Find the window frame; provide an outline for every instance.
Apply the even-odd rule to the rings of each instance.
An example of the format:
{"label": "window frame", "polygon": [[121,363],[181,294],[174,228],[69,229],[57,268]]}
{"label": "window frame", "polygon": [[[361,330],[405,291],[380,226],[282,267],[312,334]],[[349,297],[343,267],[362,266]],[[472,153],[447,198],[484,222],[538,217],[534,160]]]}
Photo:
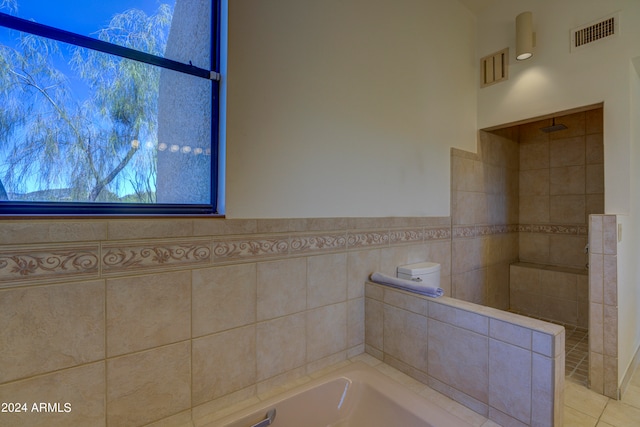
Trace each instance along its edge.
{"label": "window frame", "polygon": [[211,0],[210,70],[122,46],[10,15],[0,11],[0,27],[16,30],[101,52],[206,79],[212,83],[211,126],[210,204],[124,203],[58,202],[0,201],[0,217],[5,216],[19,217],[28,216],[184,216],[222,216],[218,213],[219,149],[220,77],[221,52],[220,48],[221,32],[221,0]]}

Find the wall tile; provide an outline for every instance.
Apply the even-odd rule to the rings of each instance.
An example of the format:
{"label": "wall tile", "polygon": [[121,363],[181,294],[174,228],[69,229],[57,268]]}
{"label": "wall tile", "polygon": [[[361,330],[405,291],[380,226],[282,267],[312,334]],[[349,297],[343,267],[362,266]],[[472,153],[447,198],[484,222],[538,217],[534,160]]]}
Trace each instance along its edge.
{"label": "wall tile", "polygon": [[[16,427],[56,427],[79,426],[105,426],[105,367],[104,362],[98,362],[27,379],[0,386],[0,402],[23,402],[28,403],[28,413],[1,413],[0,418],[2,425]],[[70,411],[65,412],[35,413],[31,412],[34,403],[39,404],[40,402],[61,404],[61,410],[65,411],[65,404],[70,404]]]}
{"label": "wall tile", "polygon": [[584,194],[586,175],[586,170],[585,166],[566,166],[564,167],[554,167],[550,169],[550,195]]}
{"label": "wall tile", "polygon": [[590,351],[602,354],[604,354],[604,305],[591,302],[589,311],[590,315],[589,326],[589,345]]}
{"label": "wall tile", "polygon": [[[531,402],[531,426],[554,426],[554,391],[555,385],[553,375],[554,371],[553,366],[554,360],[537,354],[532,354],[532,379]],[[559,408],[560,412],[565,408]]]}
{"label": "wall tile", "polygon": [[520,148],[520,170],[528,170],[549,168],[550,161],[549,154],[549,147],[548,136],[543,133],[539,140],[535,142],[522,141]]}
{"label": "wall tile", "polygon": [[519,176],[519,194],[522,196],[540,196],[549,194],[549,169],[533,169],[529,170],[521,170]]}
{"label": "wall tile", "polygon": [[487,274],[487,270],[483,268],[479,269],[473,270],[464,273],[454,274],[452,277],[452,289],[453,297],[478,304],[482,305],[486,305],[487,297],[486,286]]}
{"label": "wall tile", "polygon": [[437,301],[429,301],[429,318],[458,327],[463,328],[482,335],[488,335],[489,331],[489,319],[485,316],[472,312],[460,309],[436,302]]}
{"label": "wall tile", "polygon": [[585,148],[586,146],[585,137],[581,135],[581,136],[559,139],[552,139],[550,143],[550,167],[576,166],[585,165]]}
{"label": "wall tile", "polygon": [[306,310],[307,298],[307,261],[303,258],[288,259],[268,262],[257,263],[257,320],[260,321],[295,313]]}
{"label": "wall tile", "polygon": [[604,254],[609,255],[615,255],[617,252],[617,219],[615,215],[604,215],[603,218],[603,246]]}
{"label": "wall tile", "polygon": [[256,264],[241,264],[194,270],[192,272],[192,335],[196,337],[250,324],[256,321],[256,301],[257,297],[256,284]]}
{"label": "wall tile", "polygon": [[198,405],[236,391],[256,383],[256,326],[247,326],[193,340],[192,355],[193,384],[192,389],[192,405]]}
{"label": "wall tile", "polygon": [[597,164],[604,163],[604,156],[603,133],[594,133],[586,136],[586,164]]}
{"label": "wall tile", "polygon": [[347,302],[347,347],[351,348],[355,346],[364,344],[365,340],[365,298],[358,298],[356,299],[352,299]]}
{"label": "wall tile", "polygon": [[92,281],[63,285],[56,285],[9,289],[0,291],[0,340],[2,346],[0,353],[0,366],[12,368],[0,370],[0,383],[83,364],[103,359],[105,355],[104,338],[105,329],[104,320],[104,308],[105,298],[103,281]]}
{"label": "wall tile", "polygon": [[211,261],[211,245],[209,240],[175,240],[170,241],[149,241],[145,242],[139,241],[130,242],[102,243],[102,274],[134,272],[131,274],[138,274],[141,270],[162,269],[200,265],[208,265]]}
{"label": "wall tile", "polygon": [[193,235],[193,223],[191,219],[156,219],[152,221],[145,219],[136,219],[132,220],[112,220],[108,221],[108,235],[110,240],[137,240],[151,238],[188,237]]}
{"label": "wall tile", "polygon": [[289,254],[290,243],[288,235],[269,235],[265,236],[253,236],[242,238],[216,239],[213,243],[213,250],[214,262],[220,262],[239,261],[244,259],[253,260],[267,258],[282,257]]}
{"label": "wall tile", "polygon": [[256,351],[260,356],[257,360],[257,380],[261,381],[305,365],[307,344],[306,329],[306,313],[298,313],[291,315],[263,322],[257,324]]}
{"label": "wall tile", "polygon": [[427,332],[427,317],[413,313],[387,305],[384,305],[384,325],[383,323],[384,334],[383,341],[385,354],[391,355],[395,358],[424,372],[427,372],[427,363],[426,359],[427,349],[426,330]]}
{"label": "wall tile", "polygon": [[586,220],[586,195],[564,195],[562,196],[550,196],[549,201],[549,218],[550,222],[561,223],[584,224]]}
{"label": "wall tile", "polygon": [[364,284],[369,278],[371,274],[379,270],[380,262],[380,249],[373,250],[351,251],[347,254],[347,298],[356,298],[364,296]]}
{"label": "wall tile", "polygon": [[586,166],[586,194],[604,194],[605,190],[604,183],[604,164],[592,164]]}
{"label": "wall tile", "polygon": [[520,223],[549,223],[549,205],[550,201],[548,196],[530,196],[524,195],[519,198]]}
{"label": "wall tile", "polygon": [[532,333],[530,329],[495,319],[491,319],[490,322],[489,336],[495,339],[530,350],[532,347]]}
{"label": "wall tile", "polygon": [[529,424],[531,416],[532,354],[527,350],[493,339],[489,339],[489,405],[510,416],[515,418],[524,423]]}
{"label": "wall tile", "polygon": [[428,371],[431,376],[463,392],[484,403],[488,403],[489,381],[489,358],[488,338],[484,336],[435,320],[430,320],[428,332]]}
{"label": "wall tile", "polygon": [[384,319],[383,308],[383,303],[368,297],[365,300],[365,317],[366,321],[365,330],[365,343],[369,346],[378,350],[383,350],[383,323]]}
{"label": "wall tile", "polygon": [[106,293],[107,298],[106,311],[106,331],[107,357],[129,353],[181,341],[190,338],[191,330],[191,272],[176,272],[107,280]]}
{"label": "wall tile", "polygon": [[140,425],[161,419],[187,409],[191,407],[191,343],[187,341],[142,352],[107,360],[107,425]]}
{"label": "wall tile", "polygon": [[70,242],[97,241],[106,239],[107,235],[107,226],[106,222],[92,221],[36,221],[32,220],[22,221],[3,221],[0,225],[0,241],[4,245],[11,245],[32,244],[41,243],[46,244],[62,242]]}
{"label": "wall tile", "polygon": [[100,266],[99,251],[99,244],[84,244],[86,245],[44,246],[39,245],[34,248],[12,248],[4,245],[0,251],[0,288],[12,286],[33,281],[55,280],[60,281],[72,278],[76,280],[86,280],[98,278]]}
{"label": "wall tile", "polygon": [[307,348],[306,352],[307,358],[307,362],[315,361],[343,350],[347,349],[347,303],[344,302],[336,304],[330,305],[307,311],[307,330],[306,334],[307,338]]}
{"label": "wall tile", "polygon": [[347,297],[347,257],[346,253],[314,256],[307,258],[307,308],[314,308],[330,304],[346,301]]}

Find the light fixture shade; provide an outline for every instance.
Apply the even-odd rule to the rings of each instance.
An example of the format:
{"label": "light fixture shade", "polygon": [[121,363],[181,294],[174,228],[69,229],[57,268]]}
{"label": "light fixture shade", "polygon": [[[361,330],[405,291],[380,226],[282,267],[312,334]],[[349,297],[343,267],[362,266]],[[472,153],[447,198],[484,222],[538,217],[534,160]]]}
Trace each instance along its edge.
{"label": "light fixture shade", "polygon": [[533,54],[533,36],[532,13],[528,11],[519,14],[516,18],[516,60],[522,60],[529,59]]}

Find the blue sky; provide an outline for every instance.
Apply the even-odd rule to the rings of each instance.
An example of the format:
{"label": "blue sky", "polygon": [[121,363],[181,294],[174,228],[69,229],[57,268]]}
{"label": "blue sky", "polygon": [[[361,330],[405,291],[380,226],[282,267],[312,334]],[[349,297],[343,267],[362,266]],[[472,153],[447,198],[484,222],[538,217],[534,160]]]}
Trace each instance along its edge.
{"label": "blue sky", "polygon": [[104,27],[115,14],[131,8],[141,9],[149,14],[153,13],[160,3],[174,4],[176,0],[167,0],[163,1],[157,0],[62,0],[58,1],[26,0],[18,0],[18,16],[27,19],[32,19],[40,23],[89,36],[98,29]]}

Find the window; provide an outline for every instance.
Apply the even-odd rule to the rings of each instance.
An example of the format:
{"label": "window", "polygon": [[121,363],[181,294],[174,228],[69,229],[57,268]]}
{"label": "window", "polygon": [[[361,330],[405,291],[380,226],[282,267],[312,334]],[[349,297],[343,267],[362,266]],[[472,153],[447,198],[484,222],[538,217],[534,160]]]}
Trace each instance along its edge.
{"label": "window", "polygon": [[64,0],[53,2],[34,0],[0,0],[0,213],[9,215],[38,214],[90,215],[95,214],[216,214],[218,179],[219,19],[219,0],[116,0],[101,2]]}

